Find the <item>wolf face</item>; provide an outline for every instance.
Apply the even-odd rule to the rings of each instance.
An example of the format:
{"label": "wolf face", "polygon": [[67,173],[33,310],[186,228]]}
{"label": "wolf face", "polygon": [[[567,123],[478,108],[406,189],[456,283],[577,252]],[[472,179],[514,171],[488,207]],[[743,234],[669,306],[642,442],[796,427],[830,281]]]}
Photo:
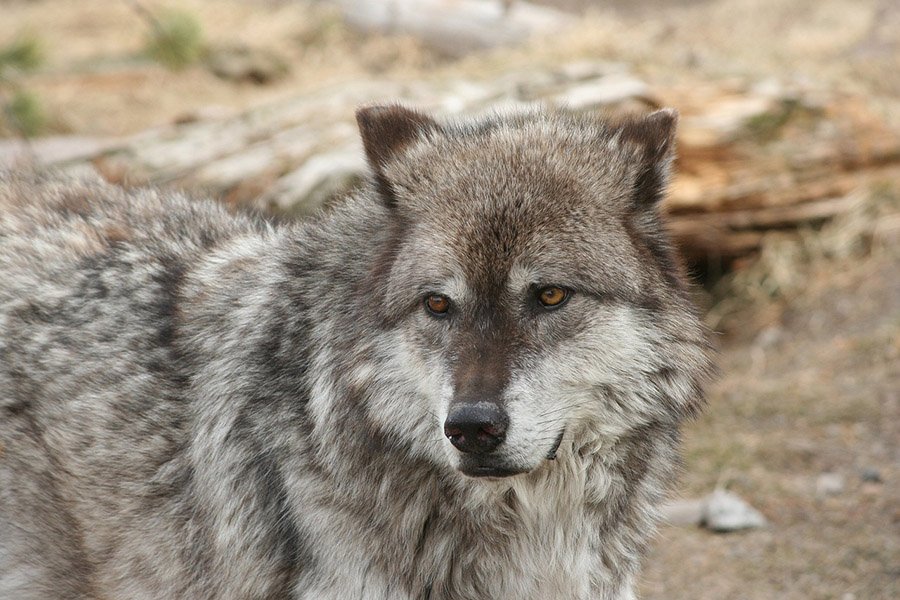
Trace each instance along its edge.
{"label": "wolf face", "polygon": [[399,431],[430,455],[469,476],[495,478],[534,471],[560,453],[613,441],[650,421],[674,422],[693,410],[700,393],[691,366],[705,365],[703,334],[685,303],[676,264],[657,213],[671,164],[676,113],[664,109],[641,119],[612,124],[560,114],[539,113],[501,117],[465,126],[442,125],[421,114],[398,107],[372,107],[357,113],[365,147],[380,194],[395,218],[397,241],[386,270],[382,318],[394,324],[393,351],[406,357],[398,362],[418,365],[416,401],[397,408],[409,425]]}

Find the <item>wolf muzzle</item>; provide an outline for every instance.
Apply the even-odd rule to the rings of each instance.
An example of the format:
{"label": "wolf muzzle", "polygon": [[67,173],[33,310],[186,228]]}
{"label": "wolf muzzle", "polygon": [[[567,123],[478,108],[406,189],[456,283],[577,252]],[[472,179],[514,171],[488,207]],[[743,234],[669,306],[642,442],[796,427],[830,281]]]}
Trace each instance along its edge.
{"label": "wolf muzzle", "polygon": [[504,442],[509,422],[508,416],[502,408],[491,402],[464,403],[453,408],[448,415],[444,425],[444,433],[455,448],[464,453],[481,454],[488,454],[497,449]]}

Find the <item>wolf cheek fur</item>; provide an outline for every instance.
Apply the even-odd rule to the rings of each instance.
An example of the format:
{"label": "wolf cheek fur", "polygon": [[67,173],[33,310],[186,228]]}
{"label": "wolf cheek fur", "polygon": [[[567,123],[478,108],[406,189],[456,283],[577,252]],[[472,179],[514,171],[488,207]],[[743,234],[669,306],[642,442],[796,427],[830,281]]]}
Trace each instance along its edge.
{"label": "wolf cheek fur", "polygon": [[676,463],[679,422],[699,409],[710,362],[705,335],[691,307],[658,212],[672,157],[675,116],[671,110],[616,123],[557,113],[527,112],[457,123],[443,123],[397,106],[361,109],[357,116],[373,177],[368,187],[313,222],[278,227],[227,212],[218,205],[151,190],[123,191],[100,183],[4,177],[0,190],[0,598],[131,597],[354,599],[627,598]]}

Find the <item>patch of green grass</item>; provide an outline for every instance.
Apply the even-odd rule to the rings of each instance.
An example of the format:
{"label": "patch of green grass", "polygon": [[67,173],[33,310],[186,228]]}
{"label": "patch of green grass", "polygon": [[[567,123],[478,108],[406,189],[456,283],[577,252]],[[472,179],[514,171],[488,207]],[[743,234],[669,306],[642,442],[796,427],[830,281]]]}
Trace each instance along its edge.
{"label": "patch of green grass", "polygon": [[199,60],[204,52],[204,44],[202,28],[198,20],[190,14],[182,11],[169,10],[151,18],[151,29],[145,47],[145,51],[148,56],[170,69],[177,70],[182,69]]}
{"label": "patch of green grass", "polygon": [[27,137],[32,137],[40,133],[47,127],[47,116],[38,97],[33,93],[24,90],[20,90],[14,93],[9,103],[4,107],[7,120],[15,130]]}
{"label": "patch of green grass", "polygon": [[799,125],[808,126],[814,123],[822,117],[822,113],[820,109],[807,106],[795,99],[787,98],[782,100],[771,110],[750,118],[744,123],[745,130],[751,139],[761,143],[766,143],[777,139],[788,124],[795,123]]}
{"label": "patch of green grass", "polygon": [[45,59],[43,44],[37,36],[31,33],[22,33],[15,40],[0,49],[0,74],[10,68],[25,72],[36,70],[42,65]]}
{"label": "patch of green grass", "polygon": [[4,100],[0,117],[0,131],[6,133],[13,132],[26,137],[32,137],[42,132],[47,126],[48,120],[42,104],[36,94],[23,88],[21,82],[24,74],[37,69],[44,63],[45,55],[42,41],[33,33],[26,32],[19,34],[15,40],[0,48],[0,95]]}

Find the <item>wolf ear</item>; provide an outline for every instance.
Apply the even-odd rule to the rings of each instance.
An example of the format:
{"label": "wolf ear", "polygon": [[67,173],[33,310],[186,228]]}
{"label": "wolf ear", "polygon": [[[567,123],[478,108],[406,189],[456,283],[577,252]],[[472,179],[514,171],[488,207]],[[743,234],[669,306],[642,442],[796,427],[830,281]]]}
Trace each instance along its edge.
{"label": "wolf ear", "polygon": [[402,150],[429,132],[439,130],[439,124],[425,114],[397,105],[376,105],[359,108],[356,113],[356,117],[368,163],[374,174],[380,191],[387,202],[392,203],[393,195],[390,184],[385,175],[385,166]]}
{"label": "wolf ear", "polygon": [[637,147],[640,164],[633,199],[635,208],[655,205],[663,198],[674,156],[675,142],[678,114],[675,109],[668,108],[655,111],[646,116],[625,122],[620,127],[620,139],[624,144]]}

